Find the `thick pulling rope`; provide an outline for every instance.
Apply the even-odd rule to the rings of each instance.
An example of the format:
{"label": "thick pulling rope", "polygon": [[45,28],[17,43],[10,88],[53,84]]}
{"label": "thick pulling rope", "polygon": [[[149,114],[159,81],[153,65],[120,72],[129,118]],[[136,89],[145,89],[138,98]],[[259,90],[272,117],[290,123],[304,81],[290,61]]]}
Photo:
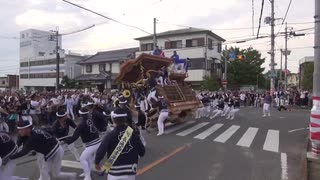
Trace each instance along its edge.
{"label": "thick pulling rope", "polygon": [[133,129],[129,126],[128,126],[121,138],[121,139],[116,147],[109,158],[102,167],[102,172],[98,175],[102,176],[107,172],[108,172],[121,153],[126,145],[130,139],[132,135],[133,131]]}

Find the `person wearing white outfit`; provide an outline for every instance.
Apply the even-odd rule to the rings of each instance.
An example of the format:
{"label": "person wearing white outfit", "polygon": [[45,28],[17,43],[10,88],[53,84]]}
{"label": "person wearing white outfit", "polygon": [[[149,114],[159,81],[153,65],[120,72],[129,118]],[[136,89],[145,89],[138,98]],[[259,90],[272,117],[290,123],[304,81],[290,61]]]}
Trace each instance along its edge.
{"label": "person wearing white outfit", "polygon": [[235,115],[239,110],[240,112],[240,104],[238,96],[237,98],[236,96],[233,102],[233,105],[228,115],[227,119],[233,120],[235,116]]}
{"label": "person wearing white outfit", "polygon": [[75,104],[74,100],[72,99],[70,95],[69,94],[65,100],[64,105],[66,105],[67,113],[70,118],[70,114],[72,118],[72,120],[75,120],[75,116],[73,111],[73,107]]}
{"label": "person wearing white outfit", "polygon": [[158,127],[158,132],[157,136],[160,136],[164,134],[164,122],[168,117],[169,113],[168,112],[168,108],[163,96],[159,96],[159,102],[158,100],[159,108],[159,115],[157,123]]}
{"label": "person wearing white outfit", "polygon": [[225,104],[224,106],[224,102],[221,98],[218,102],[217,109],[213,111],[214,115],[210,117],[210,119],[214,119],[216,117],[220,115],[222,115],[223,111]]}
{"label": "person wearing white outfit", "polygon": [[85,145],[85,148],[80,157],[80,163],[83,169],[84,173],[79,176],[84,176],[84,180],[91,180],[91,175],[92,163],[94,154],[97,150],[101,142],[101,140],[99,137],[99,133],[98,129],[94,126],[92,119],[92,113],[89,113],[89,110],[85,107],[84,107],[79,110],[79,114],[82,116],[82,120],[80,124],[77,127],[75,131],[72,136],[72,137],[67,138],[65,141],[61,141],[61,145],[65,143],[70,144],[74,142],[80,137],[81,137],[82,141]]}
{"label": "person wearing white outfit", "polygon": [[270,93],[267,93],[264,98],[263,111],[263,117],[267,116],[265,115],[271,116],[270,109],[271,104],[272,100],[272,97],[268,94]]}

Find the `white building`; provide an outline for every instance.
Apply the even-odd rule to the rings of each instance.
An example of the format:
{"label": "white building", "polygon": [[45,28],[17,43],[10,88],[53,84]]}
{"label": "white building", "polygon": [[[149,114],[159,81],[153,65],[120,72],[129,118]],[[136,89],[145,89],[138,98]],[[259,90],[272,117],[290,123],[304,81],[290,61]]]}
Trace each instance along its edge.
{"label": "white building", "polygon": [[[41,89],[46,88],[53,89],[56,85],[56,38],[55,34],[51,32],[50,32],[31,29],[20,32],[20,88],[33,89]],[[68,53],[70,54],[65,54],[63,50],[60,50],[60,78],[66,74],[69,78],[74,78],[81,74],[81,66],[75,63],[83,59],[83,56],[76,54]],[[59,44],[59,49],[61,46],[61,35],[58,40]]]}
{"label": "white building", "polygon": [[[176,51],[180,58],[183,59],[190,58],[190,66],[188,74],[190,76],[185,80],[198,84],[202,81],[204,76],[216,75],[221,80],[223,71],[222,70],[221,60],[222,44],[225,40],[221,37],[215,34],[209,30],[193,28],[189,28],[183,29],[169,31],[157,34],[157,44],[164,52],[166,57],[170,57],[173,55],[173,51]],[[140,46],[140,51],[136,53],[136,57],[142,53],[152,53],[153,49],[153,35],[147,36],[134,39],[139,40]]]}
{"label": "white building", "polygon": [[[20,32],[20,60],[23,61],[28,61],[28,59],[33,59],[37,57],[54,55],[56,52],[56,37],[54,32],[44,31],[32,29],[28,29]],[[61,47],[61,36],[59,36],[58,42],[59,42],[58,46]]]}

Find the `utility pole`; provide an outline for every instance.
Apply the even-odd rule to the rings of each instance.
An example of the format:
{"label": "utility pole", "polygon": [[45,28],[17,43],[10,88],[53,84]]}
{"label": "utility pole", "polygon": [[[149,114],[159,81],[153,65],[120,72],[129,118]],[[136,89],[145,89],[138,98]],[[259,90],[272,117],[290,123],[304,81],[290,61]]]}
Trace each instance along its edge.
{"label": "utility pole", "polygon": [[275,88],[275,66],[274,68],[275,62],[274,64],[275,58],[275,49],[274,51],[275,43],[275,32],[274,34],[275,19],[274,14],[275,16],[274,7],[274,0],[270,0],[271,4],[271,66],[271,75],[270,86],[270,94],[273,95],[273,92]]}
{"label": "utility pole", "polygon": [[227,79],[227,63],[228,57],[227,50],[228,52],[227,45],[225,45],[225,55],[224,53],[225,60],[225,64],[224,69],[225,67],[224,74],[224,88],[226,92],[227,90],[227,82],[228,84]]}
{"label": "utility pole", "polygon": [[60,62],[59,47],[59,33],[58,28],[55,32],[54,30],[55,34],[56,38],[55,37],[56,43],[56,90],[59,90],[59,86],[60,80],[59,82],[60,76]]}
{"label": "utility pole", "polygon": [[154,26],[154,32],[153,37],[154,49],[156,49],[157,43],[156,30],[156,23],[157,19],[155,17],[153,22]]}
{"label": "utility pole", "polygon": [[319,79],[320,75],[320,1],[316,0],[315,1],[315,17],[314,15],[315,20],[314,51],[314,63],[313,84],[313,108],[311,109],[310,120],[310,136],[309,136],[312,143],[312,151],[314,155],[320,155],[320,129],[318,128],[320,125],[320,83]]}
{"label": "utility pole", "polygon": [[285,79],[285,87],[284,91],[288,90],[287,89],[287,59],[288,53],[289,53],[287,48],[288,40],[288,30],[287,23],[286,21],[285,30],[285,75],[284,73]]}
{"label": "utility pole", "polygon": [[[280,91],[282,86],[282,55],[283,51],[284,50],[280,49],[280,56],[281,54],[280,63],[280,75],[279,80],[278,91]],[[280,85],[281,83],[281,87]]]}

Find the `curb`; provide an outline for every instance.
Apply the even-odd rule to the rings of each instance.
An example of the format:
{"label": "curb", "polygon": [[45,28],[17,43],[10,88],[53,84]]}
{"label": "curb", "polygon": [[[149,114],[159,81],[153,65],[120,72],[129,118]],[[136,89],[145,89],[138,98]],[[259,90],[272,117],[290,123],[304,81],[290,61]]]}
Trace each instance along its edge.
{"label": "curb", "polygon": [[300,179],[303,180],[308,180],[308,168],[309,170],[308,164],[307,153],[304,152],[308,152],[309,142],[310,144],[309,138],[307,135],[306,141],[303,146],[303,150],[305,150],[305,151],[301,153],[301,165],[300,163],[301,174]]}

